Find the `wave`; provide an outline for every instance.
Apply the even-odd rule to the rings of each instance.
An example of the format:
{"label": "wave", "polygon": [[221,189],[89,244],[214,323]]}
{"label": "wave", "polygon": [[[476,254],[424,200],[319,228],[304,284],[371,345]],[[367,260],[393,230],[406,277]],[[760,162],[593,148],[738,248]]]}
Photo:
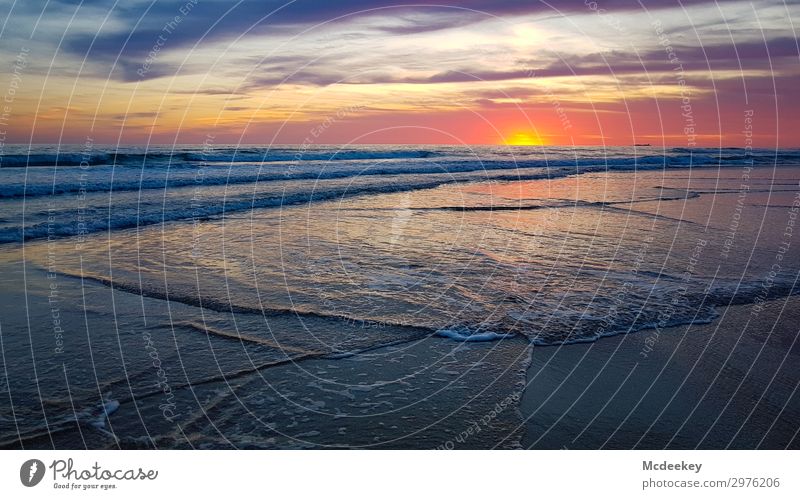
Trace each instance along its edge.
{"label": "wave", "polygon": [[[127,154],[99,153],[91,156],[87,163],[93,166],[139,166],[138,170],[116,171],[112,168],[91,169],[73,168],[82,164],[82,156],[73,154],[15,154],[2,156],[2,167],[25,166],[57,166],[67,168],[51,174],[33,176],[26,173],[7,179],[0,193],[0,198],[38,197],[78,193],[141,191],[188,187],[203,188],[216,186],[285,181],[319,181],[369,176],[451,174],[484,171],[542,169],[556,172],[560,169],[571,169],[571,174],[609,170],[649,170],[662,168],[717,167],[742,165],[765,166],[800,163],[800,153],[789,151],[762,155],[677,154],[634,156],[555,157],[523,155],[516,159],[509,159],[507,155],[492,154],[484,158],[427,150],[391,150],[385,151],[355,150],[340,152],[317,152],[300,156],[283,153],[260,153],[226,154],[205,156],[197,153],[179,153]],[[434,158],[434,160],[419,161],[423,158]]]}
{"label": "wave", "polygon": [[330,147],[223,147],[212,149],[179,147],[172,149],[165,147],[155,147],[149,150],[138,148],[127,148],[81,151],[73,147],[63,146],[61,150],[53,147],[44,147],[36,151],[17,146],[16,151],[0,155],[0,167],[7,168],[42,167],[92,167],[96,166],[177,167],[207,163],[230,163],[331,162],[359,160],[419,159],[434,158],[455,158],[490,161],[508,159],[519,161],[537,160],[545,164],[555,162],[609,164],[633,163],[648,164],[659,163],[668,166],[677,166],[691,163],[701,165],[752,160],[761,164],[772,162],[784,163],[800,160],[800,150],[791,149],[691,148],[670,148],[661,150],[659,154],[652,154],[659,149],[646,149],[651,154],[640,154],[641,149],[588,147],[582,148],[509,148],[486,146],[472,148],[443,146],[435,147],[384,146]]}
{"label": "wave", "polygon": [[[214,158],[222,160],[250,160],[268,157],[276,161],[296,156],[301,152],[307,157],[346,159],[334,164],[301,160],[290,164],[238,163],[236,168],[219,164],[202,168],[187,159],[210,156],[197,151],[182,150],[177,154],[182,160],[158,166],[148,162],[148,168],[121,170],[104,167],[93,169],[72,168],[52,172],[23,169],[0,170],[3,180],[0,196],[8,213],[22,212],[23,208],[12,204],[22,200],[77,194],[86,208],[85,222],[48,223],[48,214],[36,207],[25,209],[25,224],[14,221],[0,227],[0,244],[51,237],[67,237],[111,230],[120,230],[180,220],[207,220],[227,213],[324,201],[337,198],[434,188],[449,183],[459,182],[532,180],[612,170],[623,171],[697,167],[706,164],[715,167],[736,164],[753,164],[738,159],[720,163],[720,151],[711,149],[691,150],[673,149],[663,155],[630,156],[626,147],[609,155],[602,148],[583,148],[581,157],[568,157],[569,150],[546,154],[535,148],[523,151],[511,158],[508,152],[497,148],[485,148],[474,151],[464,148],[373,148],[339,150],[334,148],[306,151],[297,148],[226,150]],[[151,161],[145,158],[175,158],[176,154],[162,149],[154,153],[96,153],[92,161],[99,162],[122,158],[126,161]],[[800,152],[793,150],[758,151],[758,156],[771,167],[777,161],[800,162]],[[7,154],[1,158],[7,167],[9,158],[78,161],[82,156],[76,153],[48,154]],[[176,199],[197,193],[198,202],[163,203],[168,189],[175,189]],[[112,192],[139,192],[138,199],[134,196],[110,198]],[[730,158],[746,157],[739,150],[721,150]],[[232,192],[221,187],[242,186]],[[459,208],[453,210],[480,210],[489,208]],[[346,179],[361,179],[345,186]],[[376,162],[363,158],[384,158]]]}
{"label": "wave", "polygon": [[[256,209],[299,205],[370,194],[380,194],[432,189],[445,184],[457,182],[461,179],[450,177],[441,177],[437,179],[425,179],[404,184],[346,185],[324,190],[313,184],[318,189],[285,195],[275,195],[259,198],[249,194],[243,198],[223,198],[206,200],[203,205],[181,206],[172,206],[152,212],[139,211],[138,206],[127,216],[121,215],[109,216],[109,207],[105,206],[94,216],[87,216],[80,224],[51,224],[45,220],[26,226],[13,226],[0,228],[0,244],[48,238],[61,238],[100,232],[110,230],[123,230],[183,220],[209,220],[222,215]],[[493,180],[534,180],[548,177],[541,174],[495,176]],[[478,179],[470,178],[461,181],[473,181]]]}
{"label": "wave", "polygon": [[119,409],[121,404],[120,400],[110,398],[112,393],[107,393],[99,403],[92,405],[81,410],[75,411],[74,406],[75,402],[74,398],[64,401],[64,405],[69,404],[70,410],[64,410],[66,416],[56,419],[50,419],[45,426],[36,427],[11,433],[0,435],[0,449],[24,448],[25,443],[46,440],[50,443],[51,437],[59,433],[74,431],[76,424],[84,430],[93,430],[115,442],[116,437],[107,430],[106,422],[110,416]]}
{"label": "wave", "polygon": [[[100,193],[132,191],[161,190],[186,187],[205,188],[209,187],[246,184],[256,184],[285,181],[303,181],[308,180],[319,181],[343,179],[355,177],[367,177],[401,175],[425,175],[466,173],[484,171],[518,170],[537,166],[533,164],[521,165],[517,163],[501,162],[486,164],[471,162],[463,162],[437,165],[414,166],[402,163],[391,165],[358,165],[345,169],[300,170],[294,169],[262,171],[257,165],[253,168],[258,170],[252,174],[232,173],[227,168],[202,172],[202,176],[192,175],[176,177],[162,172],[157,179],[143,179],[138,176],[121,180],[57,182],[51,177],[47,183],[22,183],[5,185],[0,192],[0,198],[25,198],[80,193]],[[513,179],[529,178],[529,175],[522,177],[509,177]]]}
{"label": "wave", "polygon": [[551,339],[529,338],[535,346],[553,346],[584,343],[591,343],[603,338],[652,330],[659,330],[667,328],[690,325],[709,324],[718,318],[717,307],[725,307],[737,305],[762,304],[769,301],[800,295],[800,288],[794,280],[790,278],[784,281],[775,281],[767,287],[763,281],[753,281],[741,283],[732,287],[724,286],[700,294],[688,296],[690,305],[685,315],[678,314],[665,321],[659,321],[628,324],[618,324],[618,327],[609,329],[600,334],[570,337],[555,340]]}
{"label": "wave", "polygon": [[470,327],[450,327],[437,330],[435,335],[442,337],[452,339],[461,342],[489,342],[496,341],[517,336],[513,333],[498,333],[490,331],[484,331],[468,328]]}
{"label": "wave", "polygon": [[[80,276],[59,272],[64,275],[98,283],[115,289],[151,298],[171,301],[218,312],[261,315],[266,317],[292,315],[366,326],[372,325],[395,328],[413,339],[435,336],[462,342],[491,342],[522,335],[533,345],[542,346],[592,342],[604,337],[683,325],[709,323],[717,317],[716,307],[759,303],[800,294],[800,287],[790,278],[766,282],[759,280],[726,283],[703,291],[683,294],[685,306],[670,312],[668,319],[661,319],[658,310],[640,311],[632,315],[620,314],[613,324],[601,327],[603,333],[597,333],[596,325],[589,324],[584,328],[575,323],[561,332],[568,331],[566,335],[550,330],[546,336],[531,333],[525,323],[510,315],[504,320],[486,323],[485,318],[479,317],[461,324],[436,327],[414,323],[409,324],[386,317],[375,317],[330,313],[313,307],[308,309],[264,307],[254,308],[197,296],[142,288],[139,284],[131,284],[94,275]],[[285,347],[268,339],[245,334],[225,332],[197,322],[184,322],[177,325],[228,339],[234,339],[279,349]],[[327,351],[319,352],[296,348],[290,352],[302,356],[349,356],[350,352]],[[671,282],[673,277],[659,273],[659,278]],[[639,320],[643,317],[659,317],[658,320]]]}
{"label": "wave", "polygon": [[173,323],[175,327],[181,327],[219,338],[235,340],[245,343],[249,343],[274,349],[283,352],[287,352],[299,355],[303,357],[324,355],[327,352],[310,350],[289,346],[269,339],[243,333],[239,331],[233,332],[227,331],[194,321],[182,321]]}
{"label": "wave", "polygon": [[367,160],[398,159],[418,159],[434,157],[441,154],[432,150],[390,150],[328,149],[323,151],[295,149],[276,149],[248,150],[227,149],[220,151],[198,152],[177,151],[173,152],[146,152],[138,153],[116,152],[4,154],[0,158],[0,167],[7,168],[46,167],[140,166],[155,166],[160,165],[181,166],[187,164],[196,165],[206,163],[260,163],[283,162]]}
{"label": "wave", "polygon": [[[251,307],[218,300],[207,296],[182,295],[171,289],[169,293],[163,290],[145,288],[138,283],[128,283],[121,280],[88,273],[75,274],[59,270],[59,275],[109,287],[115,290],[149,298],[172,302],[222,313],[232,313],[252,315],[259,315],[265,317],[294,316],[320,319],[358,325],[363,329],[392,327],[410,332],[413,336],[434,334],[434,330],[421,326],[368,318],[361,318],[339,313],[328,313],[297,308],[261,307]],[[175,324],[202,331],[208,334],[218,334],[229,338],[242,340],[278,348],[275,344],[267,344],[268,340],[260,338],[217,330],[196,322],[182,322]],[[303,351],[302,354],[310,354],[314,352]]]}
{"label": "wave", "polygon": [[[267,184],[272,182],[301,181],[311,180],[315,182],[361,177],[369,177],[411,175],[448,175],[479,172],[494,172],[491,176],[484,178],[467,177],[462,181],[490,180],[532,180],[544,178],[554,178],[571,174],[590,173],[609,170],[623,171],[633,169],[627,164],[606,166],[588,165],[579,170],[569,169],[563,165],[550,165],[546,175],[529,173],[525,170],[540,167],[536,164],[496,163],[487,165],[467,163],[448,165],[444,167],[419,167],[411,168],[400,165],[393,167],[371,168],[367,170],[355,170],[308,172],[260,172],[250,175],[233,175],[205,176],[201,182],[193,177],[168,177],[157,179],[141,180],[137,179],[94,182],[55,182],[51,178],[49,183],[7,184],[0,191],[0,199],[30,198],[76,194],[84,195],[94,193],[164,191],[171,188],[205,188],[254,184]],[[496,172],[505,171],[516,171],[515,175],[498,176]],[[635,168],[640,170],[653,169],[653,165],[640,165]],[[454,178],[450,181],[459,181]]]}

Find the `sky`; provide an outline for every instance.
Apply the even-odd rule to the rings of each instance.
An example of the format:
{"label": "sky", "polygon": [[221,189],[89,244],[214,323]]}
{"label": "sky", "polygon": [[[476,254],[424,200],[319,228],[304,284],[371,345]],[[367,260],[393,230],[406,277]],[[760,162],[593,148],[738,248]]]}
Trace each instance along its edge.
{"label": "sky", "polygon": [[200,144],[204,142],[262,144],[395,144],[626,145],[646,143],[677,147],[800,147],[800,51],[794,26],[800,19],[798,1],[586,0],[474,0],[401,3],[381,0],[293,1],[150,0],[20,1],[0,0],[0,50],[5,66],[0,79],[0,139],[5,143]]}

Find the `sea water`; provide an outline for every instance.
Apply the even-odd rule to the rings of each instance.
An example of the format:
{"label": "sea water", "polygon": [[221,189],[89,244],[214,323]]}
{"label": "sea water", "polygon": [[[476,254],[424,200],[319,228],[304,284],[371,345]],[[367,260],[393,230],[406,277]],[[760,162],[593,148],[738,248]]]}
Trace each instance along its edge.
{"label": "sea water", "polygon": [[0,413],[0,445],[11,447],[409,447],[413,448],[516,447],[523,436],[518,405],[532,348],[596,341],[602,337],[715,319],[717,306],[793,295],[800,262],[796,245],[788,245],[776,267],[797,194],[800,151],[722,149],[453,147],[449,146],[106,147],[8,146],[1,162],[0,217],[3,291],[1,331],[5,402]]}

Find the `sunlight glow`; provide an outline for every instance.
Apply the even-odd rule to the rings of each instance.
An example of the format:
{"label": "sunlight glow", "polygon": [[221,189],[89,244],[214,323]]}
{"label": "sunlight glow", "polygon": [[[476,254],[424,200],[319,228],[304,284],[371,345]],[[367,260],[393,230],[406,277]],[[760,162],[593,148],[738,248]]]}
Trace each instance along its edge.
{"label": "sunlight glow", "polygon": [[541,146],[545,144],[542,138],[534,132],[515,132],[507,137],[505,141],[505,145],[516,146]]}

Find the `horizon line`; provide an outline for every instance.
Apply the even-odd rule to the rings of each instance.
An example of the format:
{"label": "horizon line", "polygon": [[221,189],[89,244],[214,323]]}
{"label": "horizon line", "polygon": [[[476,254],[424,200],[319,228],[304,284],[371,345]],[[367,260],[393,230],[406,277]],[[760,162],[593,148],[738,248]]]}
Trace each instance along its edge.
{"label": "horizon line", "polygon": [[[305,144],[301,142],[293,143],[285,143],[223,142],[206,144],[206,142],[157,142],[141,143],[125,142],[115,143],[95,142],[91,141],[92,146],[120,147],[125,146],[201,146],[205,145],[218,146],[246,146],[269,147],[289,146],[298,147],[333,147],[337,146],[358,147],[382,146],[457,147],[499,147],[528,148],[571,147],[582,148],[586,147],[603,148],[635,147],[664,148],[701,149],[744,149],[763,150],[800,149],[800,144],[769,147],[759,146],[699,145],[661,144],[654,143],[612,144],[577,144],[573,143],[559,144],[509,144],[487,143],[464,143],[460,144],[448,143],[322,143]],[[78,142],[21,142],[5,143],[3,148],[11,146],[85,146],[88,141]],[[0,147],[0,157],[6,154]]]}

